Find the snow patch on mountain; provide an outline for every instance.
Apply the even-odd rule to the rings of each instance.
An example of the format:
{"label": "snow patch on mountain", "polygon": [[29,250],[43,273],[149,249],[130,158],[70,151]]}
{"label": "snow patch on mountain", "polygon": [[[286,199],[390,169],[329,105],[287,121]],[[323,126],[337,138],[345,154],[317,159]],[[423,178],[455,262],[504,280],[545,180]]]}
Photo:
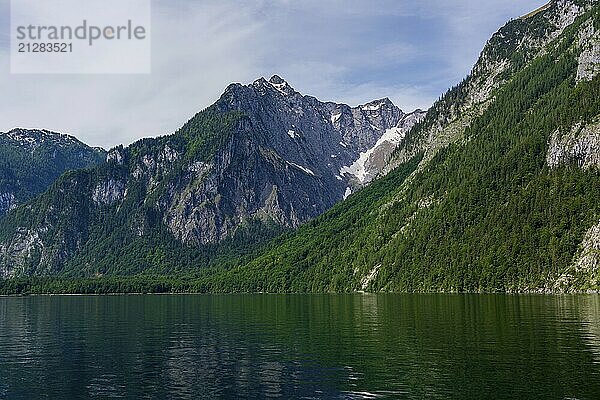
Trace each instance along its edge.
{"label": "snow patch on mountain", "polygon": [[312,176],[316,176],[316,175],[312,170],[308,168],[295,163],[290,161],[287,161],[288,164],[303,171],[304,172]]}
{"label": "snow patch on mountain", "polygon": [[342,115],[341,112],[340,112],[333,114],[331,117],[331,123],[334,124],[340,119]]}
{"label": "snow patch on mountain", "polygon": [[381,137],[372,148],[368,149],[366,152],[362,152],[357,160],[351,166],[345,166],[340,169],[340,175],[348,174],[356,177],[361,184],[365,183],[369,175],[366,164],[376,150],[385,143],[389,143],[397,145],[404,136],[398,126],[385,131]]}
{"label": "snow patch on mountain", "polygon": [[385,130],[374,146],[365,151],[360,153],[359,157],[355,162],[348,166],[343,166],[340,170],[340,175],[349,175],[353,177],[359,185],[363,185],[369,182],[377,176],[393,152],[398,146],[412,127],[424,118],[425,113],[419,110],[409,114],[405,115],[398,125],[389,129]]}
{"label": "snow patch on mountain", "polygon": [[288,130],[287,134],[290,138],[295,139],[300,137],[301,136],[297,134],[295,130]]}
{"label": "snow patch on mountain", "polygon": [[349,187],[347,187],[345,192],[344,195],[343,199],[346,200],[352,193],[352,189]]}

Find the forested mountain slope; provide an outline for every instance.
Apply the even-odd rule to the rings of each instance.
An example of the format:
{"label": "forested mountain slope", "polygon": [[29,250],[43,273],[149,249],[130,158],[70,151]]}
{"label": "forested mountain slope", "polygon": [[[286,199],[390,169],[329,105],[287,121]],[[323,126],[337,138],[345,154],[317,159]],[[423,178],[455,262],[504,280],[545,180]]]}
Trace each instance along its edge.
{"label": "forested mountain slope", "polygon": [[106,154],[104,150],[90,147],[71,136],[43,130],[14,129],[8,132],[0,132],[0,218],[7,212],[44,191],[65,171],[93,166],[104,162]]}
{"label": "forested mountain slope", "polygon": [[355,107],[320,100],[299,93],[280,77],[274,76],[269,80],[262,78],[248,85],[231,84],[215,104],[196,115],[174,134],[158,138],[140,140],[126,148],[114,148],[108,154],[106,163],[95,168],[70,172],[64,175],[44,194],[8,214],[0,224],[0,277],[40,275],[99,276],[108,274],[171,273],[200,269],[219,261],[240,256],[264,241],[322,214],[366,182],[366,175],[378,175],[378,164],[354,164],[366,154],[377,154],[380,161],[388,159],[402,137],[422,116],[421,112],[406,114],[386,98]]}
{"label": "forested mountain slope", "polygon": [[559,291],[600,290],[600,110],[599,45],[600,11],[596,1],[556,1],[547,9],[528,18],[511,21],[490,39],[471,75],[437,102],[422,122],[408,134],[395,155],[395,169],[326,214],[280,240],[253,261],[197,283],[198,290],[219,291]]}
{"label": "forested mountain slope", "polygon": [[[315,109],[314,119],[294,123],[296,97],[278,77],[244,87],[233,85],[215,106],[195,117],[175,135],[140,142],[127,149],[114,149],[106,167],[66,175],[38,200],[11,212],[0,227],[0,270],[4,276],[51,275],[88,276],[82,279],[5,280],[0,292],[72,292],[187,291],[210,292],[493,291],[533,291],[546,292],[600,290],[600,9],[596,0],[558,0],[533,15],[509,22],[489,40],[470,76],[446,93],[411,130],[399,131],[403,116],[386,107],[400,119],[386,166],[380,173],[365,174],[364,168],[383,134],[352,150],[354,155],[337,164],[320,159],[311,165],[310,145],[294,159],[279,156],[299,153],[281,138],[313,137],[310,127],[322,120],[342,136],[335,107],[306,98],[303,110]],[[377,176],[381,177],[315,219],[259,248],[251,246],[277,232],[273,210],[285,211],[285,204],[294,204],[294,210],[328,196],[339,199],[361,184],[361,178]],[[208,210],[231,210],[231,198],[245,200],[234,204],[259,204],[226,240],[215,247],[201,243],[206,231],[220,237],[224,219],[208,223],[209,229],[198,229],[198,218]],[[259,182],[261,190],[229,191],[228,196],[200,197],[211,187],[204,184],[211,181],[221,194],[226,182]],[[273,179],[291,182],[288,200],[265,202],[273,184]],[[288,111],[283,119],[267,104],[251,97],[274,94]],[[383,109],[385,102],[379,101],[345,112],[361,119],[373,109]],[[258,120],[239,112],[242,104],[254,107],[266,111]],[[301,126],[270,139],[270,134],[292,125]],[[323,192],[324,182],[341,182],[335,189]],[[228,160],[215,176],[213,170],[216,160]],[[358,139],[368,137],[351,130],[346,133]],[[292,162],[298,166],[276,168]],[[265,123],[278,129],[264,130]]]}

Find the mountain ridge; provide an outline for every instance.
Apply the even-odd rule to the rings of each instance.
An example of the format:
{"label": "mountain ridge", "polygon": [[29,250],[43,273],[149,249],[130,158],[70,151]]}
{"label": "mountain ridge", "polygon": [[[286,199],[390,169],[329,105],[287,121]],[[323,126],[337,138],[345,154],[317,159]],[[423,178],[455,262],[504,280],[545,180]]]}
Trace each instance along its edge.
{"label": "mountain ridge", "polygon": [[282,230],[295,228],[326,211],[353,191],[351,177],[341,175],[340,169],[374,146],[384,132],[401,123],[405,114],[388,99],[377,100],[357,107],[322,101],[299,93],[277,75],[268,80],[260,78],[248,85],[230,84],[216,103],[198,113],[173,134],[140,140],[127,147],[119,146],[108,151],[105,164],[87,171],[77,171],[64,175],[42,196],[9,214],[3,222],[0,238],[0,270],[3,276],[59,273],[65,269],[74,274],[103,274],[128,261],[116,257],[111,263],[104,258],[108,247],[125,249],[135,247],[135,253],[127,258],[138,272],[147,269],[169,270],[178,266],[162,267],[159,258],[148,259],[148,254],[155,252],[149,241],[155,240],[171,249],[208,263],[221,243],[235,241],[234,237],[255,234],[258,238],[271,237]]}
{"label": "mountain ridge", "polygon": [[[234,85],[209,111],[194,117],[175,139],[164,138],[161,146],[137,144],[134,150],[118,150],[108,157],[121,166],[124,176],[140,167],[139,176],[154,184],[143,185],[139,197],[125,196],[136,207],[126,208],[123,187],[108,184],[106,201],[121,206],[120,220],[95,228],[117,233],[117,240],[98,234],[101,251],[82,247],[71,268],[86,279],[8,281],[6,290],[100,292],[120,291],[123,286],[137,290],[185,292],[354,292],[358,291],[447,292],[576,292],[600,290],[600,235],[600,185],[598,123],[600,112],[599,44],[600,10],[595,0],[559,0],[529,18],[510,21],[491,37],[469,76],[445,94],[411,129],[399,137],[386,165],[370,184],[352,194],[341,190],[353,187],[352,179],[364,176],[359,165],[339,180],[335,177],[337,168],[350,167],[380,140],[354,128],[371,124],[367,114],[386,102],[365,105],[366,110],[336,110],[335,105],[318,106],[310,97],[297,97],[280,79],[256,81],[249,85]],[[163,217],[152,204],[167,205],[163,193],[179,193],[193,199],[198,193],[188,178],[168,179],[162,193],[159,174],[144,175],[144,168],[157,167],[157,160],[176,154],[178,161],[193,157],[195,171],[205,175],[211,170],[208,163],[225,142],[228,151],[219,153],[221,158],[243,160],[245,174],[260,171],[251,181],[264,176],[269,164],[285,179],[305,178],[293,183],[294,193],[328,192],[332,198],[344,197],[323,214],[257,247],[236,248],[234,253],[219,253],[212,264],[178,246],[167,247],[169,230],[156,232],[147,229]],[[362,147],[339,151],[354,157],[308,165],[309,156],[317,151],[326,156],[342,137],[358,137]],[[19,230],[16,213],[11,213],[15,227],[0,230],[0,269],[5,277],[12,272],[2,262],[12,250],[9,232],[26,235],[15,242],[22,245],[33,231]],[[278,191],[269,191],[263,212],[274,216],[287,204],[311,205],[282,201]],[[294,146],[304,138],[311,143],[324,131],[337,135],[320,150],[305,146],[299,154]],[[133,223],[140,237],[153,245],[152,250],[114,228]],[[31,269],[30,257],[19,261],[24,268],[11,276],[48,275],[47,271]],[[265,231],[264,225],[247,224],[245,240]],[[210,127],[211,134],[198,136],[196,126]],[[298,111],[308,112],[311,117],[298,123]],[[183,218],[184,225],[194,231],[194,219]],[[191,270],[174,270],[176,265],[193,265]],[[187,201],[179,202],[176,211],[185,211]],[[143,212],[143,219],[131,219],[130,214]],[[269,142],[271,132],[279,132],[276,142]],[[125,258],[131,250],[140,253],[134,258]],[[324,182],[337,184],[330,192]],[[96,209],[87,195],[91,214]],[[149,149],[158,152],[147,159]],[[156,194],[146,196],[148,187]],[[283,115],[273,110],[288,109]],[[266,105],[262,93],[271,99]],[[117,276],[141,274],[133,278]],[[379,114],[380,124],[387,119]]]}
{"label": "mountain ridge", "polygon": [[[272,245],[251,261],[192,284],[193,290],[213,292],[350,292],[355,291],[478,292],[575,292],[600,290],[599,225],[600,174],[596,160],[600,150],[598,127],[600,93],[597,55],[600,12],[593,1],[559,1],[526,20],[512,20],[490,39],[471,75],[440,99],[400,143],[388,175],[376,181],[329,212]],[[585,63],[587,72],[581,80],[581,63]]]}
{"label": "mountain ridge", "polygon": [[31,199],[45,190],[64,172],[68,170],[89,167],[100,163],[105,159],[105,149],[88,146],[73,136],[48,130],[36,129],[15,128],[5,132],[0,132],[0,153],[1,157],[0,166],[0,217],[10,210]]}

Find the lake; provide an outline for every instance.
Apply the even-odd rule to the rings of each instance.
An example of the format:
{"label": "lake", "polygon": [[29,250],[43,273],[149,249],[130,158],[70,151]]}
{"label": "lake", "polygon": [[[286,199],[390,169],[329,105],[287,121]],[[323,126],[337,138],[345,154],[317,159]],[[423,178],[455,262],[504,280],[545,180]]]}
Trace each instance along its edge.
{"label": "lake", "polygon": [[411,399],[503,399],[600,399],[600,297],[595,295],[565,296],[501,295],[359,295],[217,295],[41,296],[0,298],[0,399],[155,398],[159,399],[276,398],[337,399],[388,398]]}

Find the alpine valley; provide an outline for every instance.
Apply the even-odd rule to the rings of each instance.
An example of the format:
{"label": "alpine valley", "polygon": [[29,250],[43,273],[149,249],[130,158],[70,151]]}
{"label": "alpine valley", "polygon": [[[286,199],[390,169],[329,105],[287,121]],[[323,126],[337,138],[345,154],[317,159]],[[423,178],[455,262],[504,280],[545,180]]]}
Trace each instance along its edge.
{"label": "alpine valley", "polygon": [[[109,150],[105,162],[97,163],[98,150],[81,148],[51,171],[54,175],[69,169],[37,197],[31,198],[48,186],[49,176],[27,187],[32,177],[0,178],[0,192],[13,193],[8,202],[0,197],[0,211],[11,209],[0,224],[0,293],[210,292],[498,291],[509,292],[569,292],[600,291],[600,8],[596,0],[555,0],[537,11],[507,23],[488,42],[469,76],[449,91],[426,112],[405,113],[386,98],[353,108],[301,95],[278,75],[246,85],[231,84],[215,104],[198,113],[174,134]],[[20,130],[7,135],[17,148],[30,142]],[[15,171],[0,164],[0,171]]]}

